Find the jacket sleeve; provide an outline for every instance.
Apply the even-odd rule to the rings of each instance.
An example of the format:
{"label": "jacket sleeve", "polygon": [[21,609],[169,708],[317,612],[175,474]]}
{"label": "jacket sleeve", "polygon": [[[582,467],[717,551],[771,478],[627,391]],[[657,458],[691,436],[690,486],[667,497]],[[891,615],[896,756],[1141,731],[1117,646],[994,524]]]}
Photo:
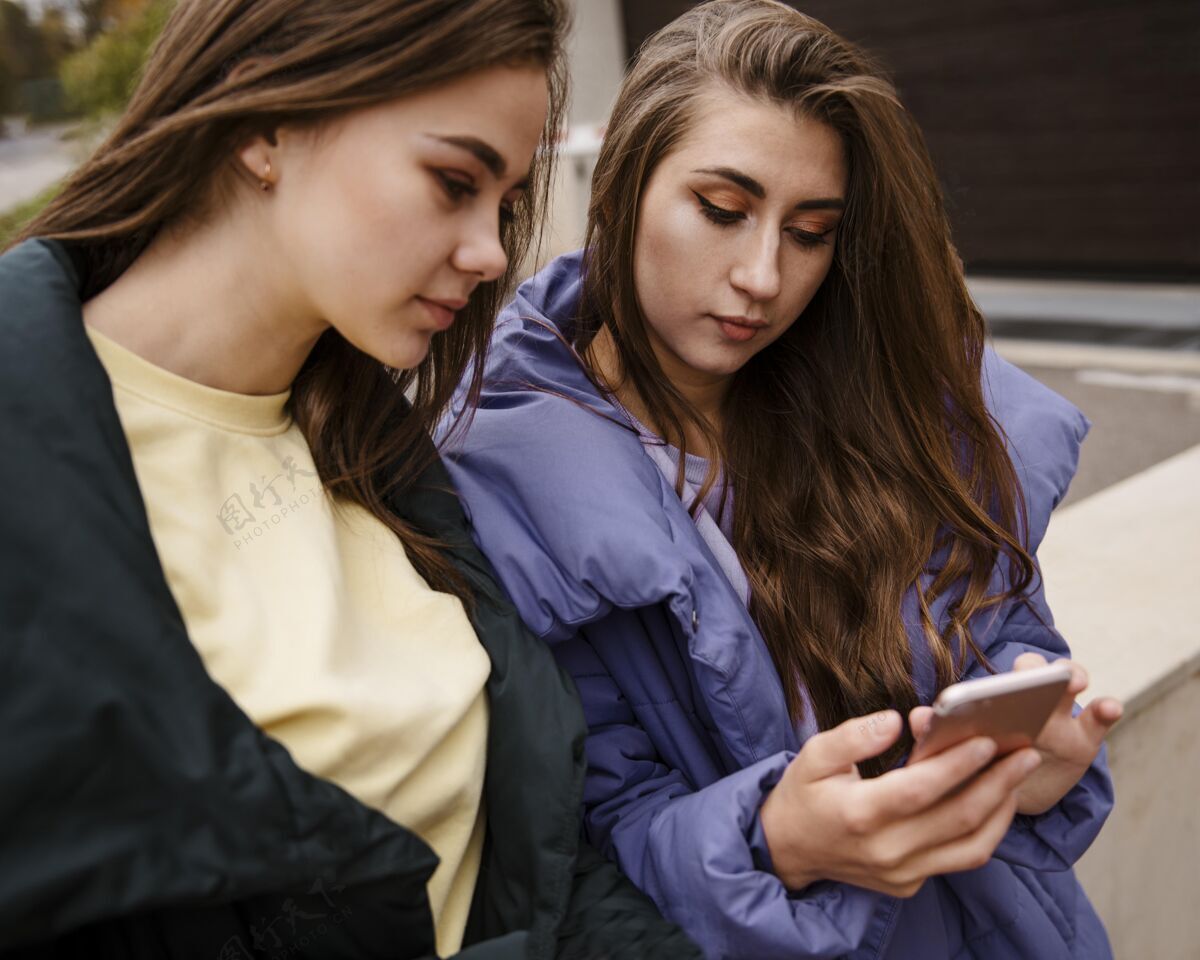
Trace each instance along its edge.
{"label": "jacket sleeve", "polygon": [[[1071,868],[1095,839],[1112,808],[1114,796],[1108,769],[1106,747],[1102,747],[1097,757],[1075,786],[1050,810],[1035,816],[1018,815],[994,855],[1010,863],[1040,870],[1059,871]],[[992,665],[999,672],[1011,670],[1017,657],[1026,652],[1039,653],[1049,661],[1071,656],[1068,645],[1053,625],[1053,618],[1046,601],[1039,570],[1035,584],[1023,602],[1014,603],[1000,626],[994,641],[983,651]],[[975,663],[965,675],[969,678],[989,675],[981,664]]]}
{"label": "jacket sleeve", "polygon": [[839,957],[881,940],[896,901],[873,892],[835,883],[816,884],[794,895],[765,866],[757,812],[792,756],[784,751],[700,788],[681,771],[665,763],[596,651],[601,645],[628,646],[630,630],[640,629],[637,612],[616,610],[555,650],[579,687],[589,727],[586,750],[589,767],[584,796],[586,830],[591,840],[704,949],[705,955],[760,960]]}

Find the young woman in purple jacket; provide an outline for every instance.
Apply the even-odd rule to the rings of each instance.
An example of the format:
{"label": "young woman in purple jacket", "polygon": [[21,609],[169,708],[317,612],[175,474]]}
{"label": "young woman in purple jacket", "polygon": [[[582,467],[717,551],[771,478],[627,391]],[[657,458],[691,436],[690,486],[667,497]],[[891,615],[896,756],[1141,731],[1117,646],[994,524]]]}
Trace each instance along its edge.
{"label": "young woman in purple jacket", "polygon": [[1122,707],[1109,698],[1074,707],[1088,680],[1082,666],[1035,745],[992,762],[995,744],[980,737],[918,762],[904,763],[937,691],[955,680],[1032,667],[1070,654],[1047,609],[1034,552],[1070,480],[1087,423],[1080,412],[984,348],[984,323],[963,281],[934,171],[919,132],[879,67],[822,25],[772,0],[725,0],[694,8],[646,43],[620,91],[597,164],[584,252],[557,261],[523,287],[498,324],[480,393],[465,388],[445,429],[443,445],[478,538],[524,616],[576,678],[590,725],[585,810],[588,835],[714,958],[1054,958],[1110,956],[1104,929],[1071,871],[1113,803],[1101,745]]}

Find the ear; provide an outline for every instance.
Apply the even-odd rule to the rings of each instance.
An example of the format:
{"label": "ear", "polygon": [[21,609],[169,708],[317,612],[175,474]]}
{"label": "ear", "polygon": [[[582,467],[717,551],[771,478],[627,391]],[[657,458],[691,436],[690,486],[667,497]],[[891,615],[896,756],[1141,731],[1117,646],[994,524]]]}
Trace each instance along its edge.
{"label": "ear", "polygon": [[[259,134],[245,142],[236,152],[239,169],[250,176],[264,192],[268,192],[277,182],[279,174],[279,165],[275,153],[277,142],[275,130]],[[269,62],[269,58],[261,56],[253,56],[236,64],[225,78],[225,84],[236,83],[246,74]]]}
{"label": "ear", "polygon": [[278,168],[276,143],[274,135],[258,135],[242,145],[235,153],[241,169],[250,176],[263,192],[269,192],[277,183],[280,172]]}

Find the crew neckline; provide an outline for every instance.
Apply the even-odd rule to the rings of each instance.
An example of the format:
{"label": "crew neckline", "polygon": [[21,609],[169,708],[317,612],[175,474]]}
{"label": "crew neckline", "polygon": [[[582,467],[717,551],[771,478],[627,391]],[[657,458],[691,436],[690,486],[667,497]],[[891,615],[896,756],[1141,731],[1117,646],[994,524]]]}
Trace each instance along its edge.
{"label": "crew neckline", "polygon": [[[728,486],[723,469],[702,503],[715,522],[721,516],[718,526],[727,539],[732,543],[732,510],[728,503]],[[673,465],[678,471],[680,452],[679,448],[667,442],[644,424],[615,397],[609,397],[614,406],[626,416],[643,444],[650,443],[662,447]],[[684,461],[683,471],[686,482],[699,490],[707,477],[710,466],[710,459],[687,452]],[[664,475],[666,480],[673,485],[676,478]]]}
{"label": "crew neckline", "polygon": [[[629,420],[631,425],[639,435],[664,447],[677,464],[680,452],[678,447],[667,442],[643,423],[626,407],[614,397],[610,397],[611,401]],[[685,456],[685,476],[690,483],[702,483],[707,474],[709,463],[708,458],[688,452]]]}
{"label": "crew neckline", "polygon": [[152,363],[85,323],[84,330],[114,386],[152,403],[211,426],[235,432],[257,435],[272,435],[284,432],[292,425],[286,407],[292,391],[266,395],[250,395],[217,389],[176,374]]}

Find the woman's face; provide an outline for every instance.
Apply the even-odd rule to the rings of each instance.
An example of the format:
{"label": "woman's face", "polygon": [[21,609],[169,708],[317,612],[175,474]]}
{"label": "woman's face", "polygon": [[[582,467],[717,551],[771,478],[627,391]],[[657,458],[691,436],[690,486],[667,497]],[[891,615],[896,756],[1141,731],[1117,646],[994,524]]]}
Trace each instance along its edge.
{"label": "woman's face", "polygon": [[688,133],[654,170],[643,190],[635,239],[634,266],[636,289],[653,347],[665,373],[677,385],[700,386],[729,378],[755,354],[774,342],[801,314],[825,278],[832,262],[835,236],[844,206],[847,174],[842,141],[830,127],[773,103],[717,88],[703,97]]}
{"label": "woman's face", "polygon": [[501,276],[508,262],[499,238],[501,222],[520,197],[545,123],[548,94],[544,70],[504,67],[467,75],[437,88],[349,114],[315,130],[280,129],[274,147],[262,141],[242,151],[241,160],[258,177],[269,159],[275,185],[267,199],[268,235],[277,247],[281,286],[293,292],[295,311],[331,325],[363,352],[395,368],[413,368],[426,356],[432,336],[449,327],[477,285]]}

